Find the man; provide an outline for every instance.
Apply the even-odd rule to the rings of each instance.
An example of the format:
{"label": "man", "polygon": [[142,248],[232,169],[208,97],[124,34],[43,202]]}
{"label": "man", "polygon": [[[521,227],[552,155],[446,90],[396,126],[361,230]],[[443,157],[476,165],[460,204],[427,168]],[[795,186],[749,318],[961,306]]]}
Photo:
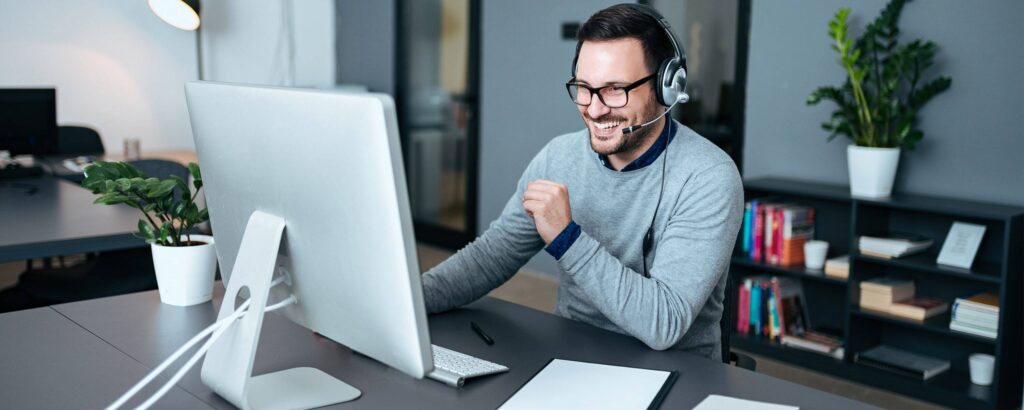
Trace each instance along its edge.
{"label": "man", "polygon": [[[675,57],[672,42],[652,12],[635,5],[616,5],[595,13],[578,31],[578,55],[568,87],[572,101],[576,103],[587,129],[555,138],[532,159],[500,217],[479,238],[422,277],[427,310],[433,314],[472,302],[508,280],[541,248],[557,259],[561,278],[556,309],[558,315],[635,337],[653,349],[679,348],[720,360],[721,354],[719,321],[722,315],[726,275],[742,212],[742,184],[734,164],[726,154],[691,130],[667,118],[655,121],[668,107],[656,100],[657,74],[662,61]],[[625,128],[651,122],[626,134]],[[649,229],[653,233],[648,245],[644,239]]]}

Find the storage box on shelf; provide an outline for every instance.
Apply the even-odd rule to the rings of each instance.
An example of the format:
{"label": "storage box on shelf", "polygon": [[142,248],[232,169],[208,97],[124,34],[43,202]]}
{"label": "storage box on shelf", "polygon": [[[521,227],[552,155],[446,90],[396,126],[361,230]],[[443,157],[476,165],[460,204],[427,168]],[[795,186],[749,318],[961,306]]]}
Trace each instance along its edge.
{"label": "storage box on shelf", "polygon": [[[796,278],[802,283],[809,330],[821,327],[837,329],[844,344],[845,355],[841,361],[825,355],[784,346],[776,340],[736,334],[730,338],[733,347],[855,381],[956,408],[999,408],[1020,406],[1022,391],[1022,306],[1021,297],[1024,244],[1024,208],[918,195],[896,195],[888,199],[851,198],[847,187],[774,178],[746,181],[745,186],[746,201],[770,197],[772,201],[814,208],[814,238],[830,242],[829,258],[850,254],[846,279],[823,275],[823,271],[806,269],[802,266],[781,266],[751,259],[739,240],[730,271],[731,290],[746,278],[762,275]],[[907,317],[909,310],[896,312],[860,308],[860,283],[884,277],[913,282],[913,297],[948,304],[922,320]],[[854,362],[856,355],[881,345],[949,361],[951,368],[925,381]],[[996,339],[950,329],[956,299],[992,291],[999,297],[999,307],[994,311]],[[935,261],[952,223],[960,221],[985,226],[986,230],[972,268],[963,269],[939,265]],[[929,238],[935,242],[921,253],[890,259],[867,256],[857,251],[860,236],[886,237],[896,232]],[[971,353],[986,353],[996,356],[995,378],[989,387],[970,383],[968,357]]]}

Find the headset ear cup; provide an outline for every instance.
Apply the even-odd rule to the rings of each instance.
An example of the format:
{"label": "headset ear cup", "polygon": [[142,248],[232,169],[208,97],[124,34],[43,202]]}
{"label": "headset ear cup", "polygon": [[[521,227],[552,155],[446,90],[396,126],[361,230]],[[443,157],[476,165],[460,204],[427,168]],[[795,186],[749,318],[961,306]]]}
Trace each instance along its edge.
{"label": "headset ear cup", "polygon": [[[684,88],[677,85],[676,77],[679,70],[679,60],[675,57],[664,61],[661,66],[658,73],[658,79],[657,96],[660,103],[665,106],[669,106],[673,104]],[[683,76],[683,86],[685,86],[685,73]]]}

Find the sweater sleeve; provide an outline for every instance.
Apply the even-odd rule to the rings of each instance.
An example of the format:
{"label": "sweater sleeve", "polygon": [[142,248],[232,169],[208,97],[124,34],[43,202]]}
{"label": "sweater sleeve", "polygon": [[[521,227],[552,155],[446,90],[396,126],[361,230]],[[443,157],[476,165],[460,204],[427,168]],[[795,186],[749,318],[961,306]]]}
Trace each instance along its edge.
{"label": "sweater sleeve", "polygon": [[732,161],[713,166],[695,175],[687,182],[662,234],[654,243],[654,259],[649,279],[625,266],[582,228],[584,232],[558,262],[565,271],[609,320],[653,349],[662,350],[672,347],[685,335],[726,271],[740,224],[743,202],[742,182]]}
{"label": "sweater sleeve", "polygon": [[465,305],[482,297],[508,280],[537,253],[543,248],[544,242],[536,230],[534,222],[526,213],[522,205],[523,194],[529,181],[540,177],[547,151],[546,147],[532,160],[518,182],[516,191],[506,204],[501,214],[481,236],[449,258],[423,275],[422,280],[425,303],[428,313],[438,313]]}

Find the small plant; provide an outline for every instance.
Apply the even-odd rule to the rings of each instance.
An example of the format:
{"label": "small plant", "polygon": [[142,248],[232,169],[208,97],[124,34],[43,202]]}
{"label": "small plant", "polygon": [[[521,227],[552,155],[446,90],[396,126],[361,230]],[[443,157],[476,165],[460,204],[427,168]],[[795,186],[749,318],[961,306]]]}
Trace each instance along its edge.
{"label": "small plant", "polygon": [[163,180],[146,176],[136,168],[128,163],[98,161],[85,168],[82,186],[100,196],[93,203],[107,205],[126,204],[140,210],[145,217],[138,222],[138,235],[149,243],[165,246],[193,246],[190,234],[191,228],[209,219],[208,209],[199,209],[194,201],[203,185],[199,166],[191,162],[188,167],[193,179],[194,193],[189,187],[186,181],[175,175]]}
{"label": "small plant", "polygon": [[848,75],[842,87],[824,86],[817,89],[807,98],[807,105],[815,105],[824,100],[830,100],[838,106],[828,122],[822,124],[823,129],[830,132],[829,141],[840,135],[848,136],[857,146],[872,147],[903,147],[911,151],[924,134],[916,125],[916,114],[927,102],[950,87],[951,79],[943,76],[924,83],[923,73],[932,66],[937,46],[931,41],[915,40],[905,45],[898,45],[899,30],[898,21],[906,0],[891,0],[856,42],[850,38],[848,20],[850,8],[840,9],[829,23],[829,35],[834,42],[830,47],[840,54],[839,62]]}

